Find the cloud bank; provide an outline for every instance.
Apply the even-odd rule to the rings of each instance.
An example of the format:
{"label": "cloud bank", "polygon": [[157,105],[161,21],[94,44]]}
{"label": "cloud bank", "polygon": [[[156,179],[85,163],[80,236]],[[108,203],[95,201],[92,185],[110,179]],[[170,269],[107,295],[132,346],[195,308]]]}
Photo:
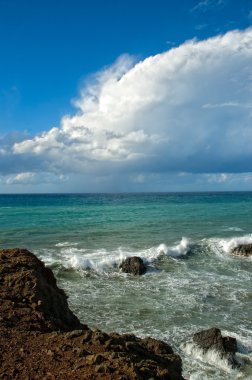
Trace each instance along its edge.
{"label": "cloud bank", "polygon": [[149,57],[142,61],[136,63],[132,57],[125,55],[121,57],[111,66],[98,73],[86,84],[81,92],[79,99],[75,101],[76,114],[63,117],[60,127],[55,127],[29,139],[25,138],[17,141],[3,139],[0,143],[0,173],[9,185],[26,181],[35,183],[35,178],[53,178],[61,183],[63,177],[66,188],[66,178],[73,179],[77,190],[85,191],[84,184],[96,187],[98,191],[113,189],[114,184],[120,182],[123,190],[135,190],[139,184],[152,183],[159,183],[160,187],[147,189],[159,190],[176,178],[178,185],[185,178],[194,178],[194,183],[222,183],[233,180],[236,174],[241,178],[251,179],[252,144],[252,28],[244,31],[234,31],[202,41],[192,40],[161,54]]}

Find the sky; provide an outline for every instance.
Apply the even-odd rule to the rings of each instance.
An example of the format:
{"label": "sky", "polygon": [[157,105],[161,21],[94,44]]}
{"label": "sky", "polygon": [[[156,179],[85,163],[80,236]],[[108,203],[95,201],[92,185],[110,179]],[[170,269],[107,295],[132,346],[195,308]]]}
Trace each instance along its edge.
{"label": "sky", "polygon": [[252,0],[105,0],[84,1],[80,0],[0,0],[0,193],[85,192],[206,191],[252,190]]}

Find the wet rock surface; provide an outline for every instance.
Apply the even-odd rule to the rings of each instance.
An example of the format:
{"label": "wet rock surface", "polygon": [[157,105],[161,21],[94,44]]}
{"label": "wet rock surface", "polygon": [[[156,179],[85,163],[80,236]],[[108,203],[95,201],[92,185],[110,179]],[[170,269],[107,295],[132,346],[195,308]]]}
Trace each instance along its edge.
{"label": "wet rock surface", "polygon": [[51,270],[45,267],[43,263],[27,250],[16,249],[12,250],[0,250],[0,300],[0,358],[1,362],[0,373],[0,378],[9,379],[117,379],[125,380],[130,379],[166,379],[183,380],[181,359],[168,344],[151,338],[140,339],[131,334],[105,333],[99,330],[92,330],[81,323],[68,307],[65,292],[57,287],[56,281]]}
{"label": "wet rock surface", "polygon": [[241,244],[232,250],[231,254],[237,256],[241,256],[248,257],[252,255],[252,244]]}
{"label": "wet rock surface", "polygon": [[129,257],[124,260],[121,264],[119,268],[120,268],[122,272],[127,273],[129,273],[135,275],[142,275],[146,273],[147,268],[143,261],[140,257],[136,256],[132,256],[134,257]]}
{"label": "wet rock surface", "polygon": [[235,356],[237,349],[237,343],[235,338],[227,336],[228,337],[222,337],[221,330],[214,327],[209,329],[201,331],[193,335],[193,341],[201,348],[206,352],[211,349],[217,351],[222,358],[226,358],[231,366],[235,367],[238,366]]}

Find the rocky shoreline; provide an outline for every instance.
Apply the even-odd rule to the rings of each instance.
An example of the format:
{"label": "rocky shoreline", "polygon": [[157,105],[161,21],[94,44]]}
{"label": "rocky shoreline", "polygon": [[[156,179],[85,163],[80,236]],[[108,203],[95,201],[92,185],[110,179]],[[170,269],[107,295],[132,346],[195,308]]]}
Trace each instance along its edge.
{"label": "rocky shoreline", "polygon": [[107,334],[98,330],[92,330],[86,325],[82,324],[69,308],[65,292],[57,287],[56,280],[50,268],[46,267],[35,255],[24,249],[0,250],[0,297],[1,301],[0,310],[0,358],[1,362],[0,379],[125,379],[160,379],[183,380],[181,359],[168,344],[151,338],[140,339],[133,335],[129,334],[120,335],[116,333]]}
{"label": "rocky shoreline", "polygon": [[[185,380],[182,375],[182,360],[169,344],[149,337],[145,338],[139,338],[131,334],[106,333],[99,330],[92,330],[78,319],[69,308],[65,292],[57,286],[56,280],[51,269],[46,267],[34,254],[24,249],[2,249],[0,253],[0,356],[1,363],[0,372],[0,379],[120,379],[124,380],[151,379]],[[217,327],[195,333],[191,342],[205,353],[209,350],[213,350],[218,353],[220,359],[226,359],[232,368],[238,368],[240,364],[236,359],[237,343],[235,338],[222,336],[221,332]],[[122,263],[121,271],[135,275],[143,274],[147,269],[141,259],[134,257]],[[235,254],[247,254],[251,251],[251,247],[240,247]]]}

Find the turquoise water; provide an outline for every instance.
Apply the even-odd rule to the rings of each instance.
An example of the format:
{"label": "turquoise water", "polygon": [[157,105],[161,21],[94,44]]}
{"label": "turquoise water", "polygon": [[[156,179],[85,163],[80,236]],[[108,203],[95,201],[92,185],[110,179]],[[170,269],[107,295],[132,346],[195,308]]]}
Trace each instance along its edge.
{"label": "turquoise water", "polygon": [[[230,255],[231,249],[240,242],[252,242],[252,193],[184,193],[162,194],[106,194],[32,195],[0,195],[0,244],[1,248],[14,247],[25,247],[34,252],[52,268],[60,284],[68,293],[70,306],[84,322],[107,331],[133,332],[141,336],[149,335],[170,342],[181,355],[184,363],[184,375],[192,380],[199,379],[252,379],[252,261],[248,258],[237,258]],[[190,338],[194,331],[213,326],[220,327],[225,334],[229,334],[238,338],[239,348],[238,356],[242,362],[241,370],[231,370],[225,363],[213,354],[207,357],[190,345]],[[141,256],[149,266],[147,274],[139,278],[133,278],[119,272],[118,267],[123,258],[133,255]]]}

